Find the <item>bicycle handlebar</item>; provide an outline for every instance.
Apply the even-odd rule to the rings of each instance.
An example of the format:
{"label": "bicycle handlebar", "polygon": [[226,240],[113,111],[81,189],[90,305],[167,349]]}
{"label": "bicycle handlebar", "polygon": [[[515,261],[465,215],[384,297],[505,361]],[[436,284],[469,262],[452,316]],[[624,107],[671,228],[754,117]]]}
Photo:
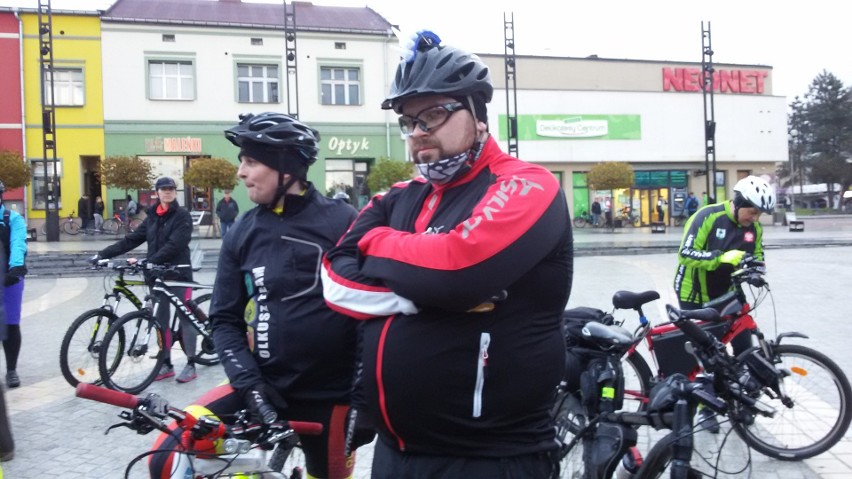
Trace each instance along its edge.
{"label": "bicycle handlebar", "polygon": [[[113,390],[87,383],[80,383],[76,388],[76,396],[82,398],[104,403],[128,409],[135,409],[144,401],[150,401],[152,397],[160,399],[158,395],[150,394],[147,399],[139,397],[120,391]],[[320,435],[323,431],[323,427],[322,423],[297,421],[288,421],[290,426],[296,434],[303,435]],[[165,402],[163,406],[166,413],[173,411],[183,413],[183,411],[175,408],[169,407]]]}

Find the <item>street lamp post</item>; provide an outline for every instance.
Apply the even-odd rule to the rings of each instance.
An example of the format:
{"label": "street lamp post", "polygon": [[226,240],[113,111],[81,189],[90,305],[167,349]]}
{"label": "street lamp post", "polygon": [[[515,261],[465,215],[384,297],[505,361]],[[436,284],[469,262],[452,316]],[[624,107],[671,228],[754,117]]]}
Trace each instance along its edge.
{"label": "street lamp post", "polygon": [[799,138],[798,140],[799,132],[795,129],[790,130],[790,138],[793,149],[790,156],[790,192],[791,210],[795,212],[795,191],[794,191],[796,180],[796,168],[799,161]]}

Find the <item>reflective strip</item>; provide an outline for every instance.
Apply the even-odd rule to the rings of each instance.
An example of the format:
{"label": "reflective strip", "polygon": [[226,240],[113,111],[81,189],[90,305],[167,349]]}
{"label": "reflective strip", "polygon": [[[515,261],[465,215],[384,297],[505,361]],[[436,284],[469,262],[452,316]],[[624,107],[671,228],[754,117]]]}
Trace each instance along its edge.
{"label": "reflective strip", "polygon": [[482,392],[484,387],[485,375],[485,369],[488,357],[488,348],[490,344],[490,333],[482,332],[480,338],[480,346],[477,361],[477,373],[476,382],[473,400],[473,417],[476,418],[481,417],[482,409]]}

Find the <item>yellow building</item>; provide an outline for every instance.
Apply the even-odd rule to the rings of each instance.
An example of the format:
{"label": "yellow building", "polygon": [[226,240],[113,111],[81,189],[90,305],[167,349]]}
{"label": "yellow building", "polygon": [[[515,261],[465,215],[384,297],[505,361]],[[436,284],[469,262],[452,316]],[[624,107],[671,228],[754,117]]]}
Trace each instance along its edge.
{"label": "yellow building", "polygon": [[[93,204],[96,196],[104,196],[98,173],[104,149],[101,37],[100,19],[97,12],[53,11],[52,15],[53,56],[54,70],[53,80],[55,109],[56,174],[59,191],[60,219],[78,211],[78,201],[85,193]],[[30,227],[40,227],[44,221],[46,196],[45,165],[48,179],[53,176],[52,154],[48,153],[48,161],[44,161],[45,153],[42,115],[41,50],[39,31],[39,19],[37,10],[22,10],[21,15],[23,27],[23,47],[24,113],[26,156],[32,168],[33,176],[27,199]],[[45,81],[48,87],[52,82],[48,77]]]}

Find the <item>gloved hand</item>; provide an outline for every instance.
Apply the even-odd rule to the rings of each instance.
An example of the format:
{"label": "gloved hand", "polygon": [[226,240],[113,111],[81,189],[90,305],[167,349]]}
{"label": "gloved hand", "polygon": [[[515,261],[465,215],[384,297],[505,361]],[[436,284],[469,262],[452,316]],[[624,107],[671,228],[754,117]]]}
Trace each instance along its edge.
{"label": "gloved hand", "polygon": [[95,265],[102,259],[99,253],[97,253],[92,256],[92,257],[88,259],[88,262],[93,265]]}
{"label": "gloved hand", "polygon": [[265,383],[259,383],[241,391],[242,397],[250,412],[265,424],[271,424],[278,419],[277,409],[286,409],[286,403],[274,389]]}
{"label": "gloved hand", "polygon": [[345,456],[349,456],[362,446],[371,443],[376,436],[376,432],[370,423],[358,409],[351,407],[347,414],[347,418],[345,428],[345,448],[344,450]]}
{"label": "gloved hand", "polygon": [[742,250],[730,250],[723,253],[720,257],[720,262],[728,264],[735,266],[739,264],[742,260],[746,252]]}
{"label": "gloved hand", "polygon": [[25,275],[27,271],[24,266],[16,266],[9,269],[9,270],[6,274],[4,281],[4,286],[11,286],[18,283]]}

